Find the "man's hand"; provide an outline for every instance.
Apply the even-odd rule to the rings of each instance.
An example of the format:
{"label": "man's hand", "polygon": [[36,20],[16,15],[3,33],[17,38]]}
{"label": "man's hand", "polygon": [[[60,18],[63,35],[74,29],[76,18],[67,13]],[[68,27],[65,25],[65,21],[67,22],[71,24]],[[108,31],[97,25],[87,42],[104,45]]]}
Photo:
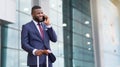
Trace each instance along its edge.
{"label": "man's hand", "polygon": [[50,53],[53,53],[49,50],[36,50],[35,53],[35,55],[40,56],[44,54],[47,55]]}
{"label": "man's hand", "polygon": [[50,25],[50,18],[49,20],[48,16],[44,15],[46,19],[45,19],[44,23],[47,25]]}
{"label": "man's hand", "polygon": [[53,53],[49,50],[43,50],[43,54],[49,55],[47,54],[51,53]]}
{"label": "man's hand", "polygon": [[43,50],[36,50],[35,53],[35,55],[40,56],[43,54]]}

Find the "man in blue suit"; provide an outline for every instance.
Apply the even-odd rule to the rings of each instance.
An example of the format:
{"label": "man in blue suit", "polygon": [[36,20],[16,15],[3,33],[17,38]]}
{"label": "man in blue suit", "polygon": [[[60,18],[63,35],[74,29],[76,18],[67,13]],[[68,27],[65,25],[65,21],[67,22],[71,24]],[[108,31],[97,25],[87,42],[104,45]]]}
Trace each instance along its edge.
{"label": "man in blue suit", "polygon": [[51,50],[50,45],[50,41],[55,42],[57,41],[57,37],[56,34],[51,25],[49,19],[43,12],[40,6],[33,6],[31,10],[31,14],[33,19],[28,23],[22,26],[21,39],[22,48],[26,51],[28,52],[27,61],[27,65],[30,67],[37,67],[37,56],[39,56],[39,67],[46,67],[46,55],[48,55],[49,59],[48,58],[49,64],[49,65],[47,66],[52,67],[52,65],[54,58],[50,57],[49,56],[50,53],[52,53]]}

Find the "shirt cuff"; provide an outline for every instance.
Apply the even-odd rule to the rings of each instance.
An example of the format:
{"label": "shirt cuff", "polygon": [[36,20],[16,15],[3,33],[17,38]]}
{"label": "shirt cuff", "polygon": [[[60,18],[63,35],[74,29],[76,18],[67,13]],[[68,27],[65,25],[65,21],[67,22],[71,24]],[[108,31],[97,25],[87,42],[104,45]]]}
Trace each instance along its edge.
{"label": "shirt cuff", "polygon": [[32,52],[34,56],[37,49],[34,49]]}
{"label": "shirt cuff", "polygon": [[49,52],[47,53],[52,53],[52,51],[50,50],[46,50]]}
{"label": "shirt cuff", "polygon": [[51,25],[47,25],[47,28],[51,28],[52,26]]}

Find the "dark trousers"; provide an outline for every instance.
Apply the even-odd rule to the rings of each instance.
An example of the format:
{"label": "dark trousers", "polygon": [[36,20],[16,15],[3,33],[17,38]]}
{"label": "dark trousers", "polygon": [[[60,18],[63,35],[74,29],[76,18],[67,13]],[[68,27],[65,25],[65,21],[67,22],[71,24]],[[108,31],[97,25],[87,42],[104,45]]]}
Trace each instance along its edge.
{"label": "dark trousers", "polygon": [[[42,64],[40,65],[38,66],[40,67],[46,67],[46,64]],[[37,67],[37,65],[30,65],[30,67]]]}
{"label": "dark trousers", "polygon": [[[46,67],[46,64],[42,64],[40,65],[38,66],[40,67]],[[37,65],[31,65],[28,67],[37,67]],[[52,64],[49,64],[49,67],[52,67]]]}

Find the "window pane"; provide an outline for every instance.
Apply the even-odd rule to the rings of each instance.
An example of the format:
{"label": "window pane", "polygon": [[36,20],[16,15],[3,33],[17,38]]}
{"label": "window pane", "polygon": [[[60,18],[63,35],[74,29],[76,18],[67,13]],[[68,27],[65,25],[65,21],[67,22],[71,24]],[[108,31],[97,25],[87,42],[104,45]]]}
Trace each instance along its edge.
{"label": "window pane", "polygon": [[8,24],[8,26],[14,28],[18,29],[19,28],[19,24],[18,26],[19,22],[18,20],[19,20],[18,14],[19,16],[19,14],[16,10],[16,22],[12,24]]}
{"label": "window pane", "polygon": [[2,27],[3,28],[5,32],[2,33],[2,37],[4,42],[3,41],[4,45],[2,46],[14,48],[18,48],[18,30],[10,29],[12,28]]}
{"label": "window pane", "polygon": [[31,13],[31,0],[19,0],[20,2],[20,11],[25,12],[25,13],[30,15]]}
{"label": "window pane", "polygon": [[20,13],[20,22],[19,20],[20,24],[20,28],[22,28],[22,25],[27,23],[31,21],[32,19],[31,20],[31,15],[27,15],[22,13]]}
{"label": "window pane", "polygon": [[3,55],[4,54],[3,56],[5,56],[2,58],[6,58],[6,60],[2,60],[4,61],[3,66],[4,67],[19,67],[18,64],[18,50],[10,49],[6,48],[8,49],[4,48],[3,51],[4,51]]}
{"label": "window pane", "polygon": [[20,67],[26,67],[27,65],[27,52],[23,51],[20,51]]}

